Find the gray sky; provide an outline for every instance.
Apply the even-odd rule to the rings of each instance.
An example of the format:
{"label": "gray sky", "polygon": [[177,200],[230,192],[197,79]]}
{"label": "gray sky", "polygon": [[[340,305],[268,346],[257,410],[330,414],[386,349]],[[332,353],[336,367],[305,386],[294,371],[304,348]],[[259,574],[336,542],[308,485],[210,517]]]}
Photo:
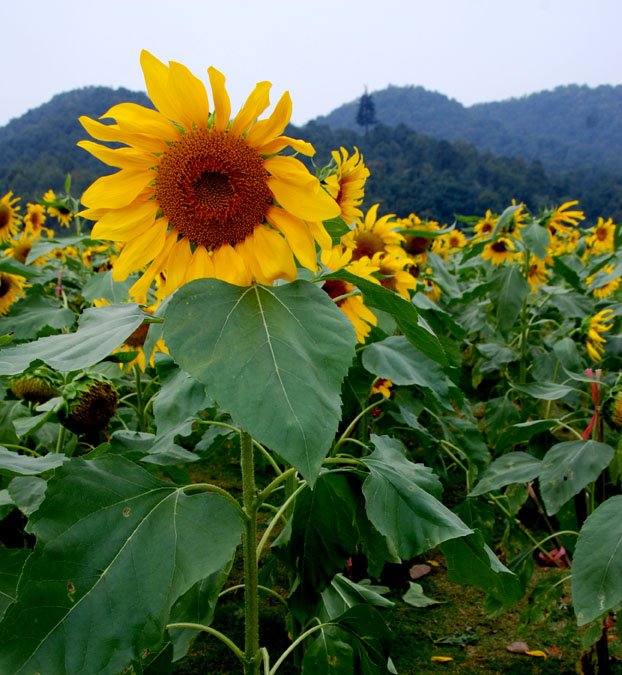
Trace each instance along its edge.
{"label": "gray sky", "polygon": [[140,49],[146,48],[162,61],[179,60],[207,82],[206,67],[213,65],[225,74],[234,113],[258,80],[273,82],[271,101],[273,105],[287,88],[293,98],[293,122],[298,125],[359,97],[366,85],[371,92],[391,85],[421,85],[467,104],[498,100],[570,84],[622,84],[622,0],[321,0],[307,3],[299,0],[113,0],[31,0],[24,2],[0,0],[2,23],[0,125],[49,100],[54,94],[88,85],[122,86],[135,90],[145,90],[139,62]]}

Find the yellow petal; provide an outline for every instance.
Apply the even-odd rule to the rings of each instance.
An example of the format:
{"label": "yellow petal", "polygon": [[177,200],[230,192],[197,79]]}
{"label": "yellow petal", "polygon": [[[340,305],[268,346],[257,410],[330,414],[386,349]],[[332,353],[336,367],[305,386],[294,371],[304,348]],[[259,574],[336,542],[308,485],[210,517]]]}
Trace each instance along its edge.
{"label": "yellow petal", "polygon": [[211,257],[204,246],[197,246],[193,255],[190,266],[190,272],[186,279],[186,282],[199,278],[214,277],[214,265]]}
{"label": "yellow petal", "polygon": [[317,178],[311,174],[303,163],[299,160],[293,157],[283,156],[275,156],[264,160],[263,164],[270,175],[283,181],[294,185],[305,186],[311,186],[315,189],[318,184]]}
{"label": "yellow petal", "polygon": [[316,253],[315,242],[306,223],[300,219],[277,207],[272,206],[268,210],[266,217],[267,221],[284,235],[294,254],[303,266],[315,272],[317,268],[317,257]]}
{"label": "yellow petal", "polygon": [[341,210],[338,204],[320,186],[318,181],[316,185],[302,186],[292,184],[273,177],[268,177],[267,183],[277,202],[284,208],[294,215],[308,221],[322,221],[338,216]]}
{"label": "yellow petal", "polygon": [[146,271],[133,285],[129,291],[130,296],[134,298],[145,298],[152,283],[155,278],[164,268],[170,252],[177,240],[177,235],[176,231],[172,230],[166,233],[164,246],[158,255],[154,259]]}
{"label": "yellow petal", "polygon": [[131,102],[126,102],[114,106],[107,111],[100,119],[111,118],[115,119],[120,129],[133,134],[146,134],[166,140],[173,140],[179,136],[179,132],[176,126],[159,112]]}
{"label": "yellow petal", "polygon": [[202,81],[192,74],[186,66],[176,62],[170,62],[168,82],[168,91],[170,96],[183,103],[182,119],[177,120],[188,129],[192,129],[194,123],[197,127],[206,128],[209,115],[209,106],[206,88]]}
{"label": "yellow petal", "polygon": [[236,252],[242,257],[253,279],[264,285],[270,285],[273,280],[265,276],[256,256],[255,249],[255,241],[253,236],[249,236],[244,240],[236,244],[235,247]]}
{"label": "yellow petal", "polygon": [[548,657],[546,653],[544,651],[540,650],[531,650],[529,651],[525,651],[524,654],[531,656],[547,659]]}
{"label": "yellow petal", "polygon": [[270,155],[278,152],[287,146],[291,146],[295,151],[308,156],[312,156],[315,154],[315,150],[312,144],[305,141],[284,136],[279,136],[255,148],[261,155]]}
{"label": "yellow petal", "polygon": [[432,656],[431,659],[432,662],[449,662],[455,660],[451,657],[443,656]]}
{"label": "yellow petal", "polygon": [[192,253],[189,240],[184,237],[178,241],[169,254],[165,270],[167,292],[171,293],[185,283],[186,272],[187,268],[191,261]]}
{"label": "yellow petal", "polygon": [[158,205],[154,200],[141,203],[134,203],[121,209],[110,210],[94,224],[91,234],[92,238],[109,239],[115,241],[127,241],[133,237],[135,233],[141,232],[156,221]]}
{"label": "yellow petal", "polygon": [[268,119],[257,122],[248,133],[246,139],[248,144],[252,147],[260,146],[275,137],[281,135],[289,122],[292,111],[291,99],[288,92],[285,92],[277,104],[273,112]]}
{"label": "yellow petal", "polygon": [[113,209],[127,206],[136,198],[155,176],[155,172],[147,171],[132,171],[123,168],[117,173],[97,179],[84,193],[81,200],[84,205],[91,208],[106,207]]}
{"label": "yellow petal", "polygon": [[119,256],[115,261],[113,267],[113,280],[118,281],[122,281],[126,279],[128,274],[143,267],[159,254],[164,245],[167,228],[166,224],[159,220],[158,222],[141,234],[125,244]]}
{"label": "yellow petal", "polygon": [[242,256],[231,246],[227,244],[214,250],[212,254],[212,258],[214,265],[214,271],[215,277],[230,283],[243,286],[251,284],[252,278]]}
{"label": "yellow petal", "polygon": [[231,133],[240,135],[247,131],[260,114],[269,106],[269,91],[271,87],[271,82],[263,81],[256,84],[255,88],[248,97],[245,103],[234,119],[231,128]]}
{"label": "yellow petal", "polygon": [[321,222],[307,221],[311,233],[315,240],[323,251],[328,250],[332,247],[332,238]]}
{"label": "yellow petal", "polygon": [[262,225],[256,227],[253,233],[254,245],[255,254],[265,276],[272,281],[278,278],[283,278],[293,282],[296,279],[297,273],[295,262],[290,248],[284,238],[276,232]]}
{"label": "yellow petal", "polygon": [[78,146],[84,149],[101,161],[111,166],[133,170],[148,170],[152,167],[157,164],[157,159],[152,155],[130,147],[124,147],[116,149],[112,149],[98,144],[91,141],[86,140],[77,142]]}
{"label": "yellow petal", "polygon": [[148,152],[160,153],[167,147],[161,138],[157,138],[146,134],[133,133],[129,133],[123,130],[117,125],[106,125],[84,116],[78,118],[85,129],[92,137],[102,141],[113,142],[119,142],[136,147]]}
{"label": "yellow petal", "polygon": [[225,77],[220,71],[210,66],[208,69],[208,73],[212,90],[212,95],[214,99],[214,128],[218,131],[224,131],[227,127],[229,122],[231,111],[231,106],[229,97],[225,87]]}
{"label": "yellow petal", "polygon": [[148,94],[151,100],[159,111],[167,118],[183,124],[182,120],[184,116],[183,103],[171,97],[171,95],[168,84],[169,78],[169,68],[146,50],[142,50],[140,59]]}

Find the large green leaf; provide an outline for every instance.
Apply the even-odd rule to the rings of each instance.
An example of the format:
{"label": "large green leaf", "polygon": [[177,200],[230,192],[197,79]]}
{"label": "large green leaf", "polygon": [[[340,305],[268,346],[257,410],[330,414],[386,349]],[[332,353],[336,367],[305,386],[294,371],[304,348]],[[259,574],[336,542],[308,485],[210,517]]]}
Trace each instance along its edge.
{"label": "large green leaf", "polygon": [[606,444],[591,440],[577,440],[559,443],[551,447],[542,460],[542,466],[540,476],[540,490],[548,515],[553,515],[572,497],[597,478],[613,459],[615,452],[613,448]]}
{"label": "large green leaf", "polygon": [[10,257],[5,257],[0,260],[0,272],[4,272],[21,276],[28,278],[41,275],[41,271],[36,267],[26,265]]}
{"label": "large green leaf", "polygon": [[389,592],[389,587],[376,587],[363,583],[356,583],[341,574],[336,574],[329,587],[322,591],[317,614],[321,621],[329,621],[336,618],[344,613],[350,608],[358,604],[365,603],[375,606],[388,608],[394,606],[394,602],[384,597],[383,593]]}
{"label": "large green leaf", "polygon": [[111,304],[123,302],[129,298],[129,289],[135,281],[134,277],[130,277],[124,281],[120,282],[115,282],[112,278],[112,270],[98,273],[91,276],[83,287],[82,292],[83,297],[88,301],[104,299]]}
{"label": "large green leaf", "polygon": [[442,544],[441,549],[447,561],[448,573],[449,578],[453,583],[475,585],[485,590],[491,601],[491,609],[511,606],[521,598],[522,590],[519,578],[502,564],[485,542],[480,532],[477,530],[469,536],[451,540]]}
{"label": "large green leaf", "polygon": [[161,644],[172,603],[200,580],[224,567],[239,543],[243,525],[235,507],[222,496],[206,493],[187,496],[180,487],[161,481],[123,457],[106,455],[90,461],[75,458],[58,470],[49,482],[45,500],[30,520],[30,529],[37,539],[35,550],[27,561],[18,587],[17,600],[7,611],[0,626],[0,671],[17,675],[36,672],[114,674]]}
{"label": "large green leaf", "polygon": [[579,626],[585,625],[601,616],[607,611],[618,607],[622,601],[622,495],[617,495],[604,502],[585,520],[578,539],[573,559],[572,578],[572,591],[573,603]]}
{"label": "large green leaf", "polygon": [[495,459],[486,470],[478,483],[470,493],[470,497],[481,495],[513,483],[529,482],[539,475],[541,467],[541,461],[524,452],[512,452]]}
{"label": "large green leaf", "polygon": [[491,276],[492,285],[491,294],[496,305],[497,309],[496,315],[499,329],[503,333],[507,333],[513,326],[520,312],[523,301],[529,293],[530,288],[519,267],[514,265],[506,264],[498,267]]}
{"label": "large green leaf", "polygon": [[34,361],[40,360],[59,371],[74,371],[94,365],[113,351],[148,317],[135,303],[123,303],[85,310],[81,317],[78,330],[74,333],[44,337],[30,343],[8,347],[0,350],[0,375],[12,375],[22,372]]}
{"label": "large green leaf", "polygon": [[510,383],[513,388],[532,397],[544,400],[556,400],[562,398],[575,390],[571,387],[563,384],[551,382],[533,382],[528,384]]}
{"label": "large green leaf", "polygon": [[373,453],[361,458],[370,471],[363,486],[368,517],[377,530],[390,539],[401,557],[407,559],[426,551],[449,539],[473,533],[463,522],[427,491],[437,481],[428,468],[411,463],[397,450],[380,437],[371,435],[376,448]]}
{"label": "large green leaf", "polygon": [[40,330],[47,326],[54,329],[60,329],[71,326],[74,322],[75,316],[73,311],[63,307],[59,301],[33,294],[21,300],[15,310],[6,317],[0,319],[0,333],[13,332],[14,339],[30,339],[35,337]]}
{"label": "large green leaf", "polygon": [[15,600],[18,581],[25,562],[31,552],[28,548],[12,549],[2,546],[0,549],[0,618],[8,606]]}
{"label": "large green leaf", "polygon": [[345,270],[340,270],[337,272],[322,276],[320,280],[336,279],[343,280],[355,286],[361,291],[366,305],[371,308],[380,310],[391,314],[405,337],[423,353],[429,358],[443,365],[447,363],[443,348],[431,329],[419,314],[412,303],[407,301],[396,293],[378,284],[355,275]]}
{"label": "large green leaf", "polygon": [[521,237],[525,244],[526,248],[530,250],[535,256],[541,260],[545,259],[547,255],[547,249],[550,243],[550,234],[548,228],[541,226],[538,222],[534,221],[521,229]]}
{"label": "large green leaf", "polygon": [[430,359],[403,336],[393,336],[368,346],[363,353],[362,362],[365,368],[370,372],[379,377],[389,379],[395,384],[402,385],[409,385],[414,384],[425,388],[430,391],[441,406],[449,410],[453,410],[450,390],[458,398],[460,393],[456,388],[454,384],[445,374],[439,364]]}
{"label": "large green leaf", "polygon": [[304,280],[273,287],[258,286],[239,287],[214,279],[200,279],[185,285],[173,297],[166,311],[164,333],[166,343],[173,358],[186,371],[206,385],[207,390],[244,430],[277,452],[294,466],[310,481],[314,480],[333,440],[341,415],[340,387],[354,355],[354,331],[349,321],[320,288]]}
{"label": "large green leaf", "polygon": [[26,476],[37,475],[60,467],[64,462],[68,461],[68,457],[63,454],[51,454],[41,457],[33,457],[16,453],[0,446],[0,474],[10,476]]}
{"label": "large green leaf", "polygon": [[543,420],[536,420],[515,424],[506,428],[500,436],[496,444],[497,451],[502,451],[507,448],[529,440],[534,436],[554,427],[558,424],[555,419],[545,419]]}

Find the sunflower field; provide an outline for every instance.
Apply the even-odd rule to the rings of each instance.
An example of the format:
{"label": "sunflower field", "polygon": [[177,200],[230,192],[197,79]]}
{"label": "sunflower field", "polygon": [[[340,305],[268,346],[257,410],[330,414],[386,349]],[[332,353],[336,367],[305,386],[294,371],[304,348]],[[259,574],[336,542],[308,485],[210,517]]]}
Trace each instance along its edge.
{"label": "sunflower field", "polygon": [[[336,148],[329,166],[315,167],[310,143],[282,135],[291,117],[291,100],[285,92],[268,116],[270,82],[260,82],[233,116],[222,72],[208,68],[210,90],[184,66],[143,52],[140,60],[154,111],[129,102],[115,106],[100,121],[82,117],[86,137],[79,145],[113,169],[77,197],[68,178],[64,190],[27,205],[11,191],[0,199],[0,670],[8,674],[180,673],[197,643],[219,646],[235,663],[217,672],[351,674],[423,672],[398,665],[400,635],[389,614],[398,605],[415,614],[432,604],[413,570],[441,566],[453,584],[478,587],[486,613],[499,618],[522,602],[546,634],[562,591],[582,637],[577,672],[611,672],[616,610],[622,605],[622,305],[622,229],[605,216],[590,224],[575,200],[532,214],[519,202],[499,213],[459,215],[449,224],[362,207],[368,170],[357,148]],[[411,569],[411,580],[399,592],[384,583],[388,569]],[[232,633],[213,617],[224,602],[242,628]],[[440,648],[431,660],[437,669],[453,667]],[[554,655],[526,647],[513,650],[543,660]],[[538,576],[544,566],[560,573],[551,581]]]}

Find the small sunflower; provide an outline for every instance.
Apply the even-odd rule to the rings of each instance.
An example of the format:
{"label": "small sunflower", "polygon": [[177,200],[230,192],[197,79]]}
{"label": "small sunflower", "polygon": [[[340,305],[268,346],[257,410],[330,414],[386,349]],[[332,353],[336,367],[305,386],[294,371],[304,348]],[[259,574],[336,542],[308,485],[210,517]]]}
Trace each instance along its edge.
{"label": "small sunflower", "polygon": [[352,251],[352,260],[358,260],[362,258],[373,258],[374,254],[390,251],[400,253],[399,247],[404,238],[395,230],[396,224],[393,220],[394,214],[388,214],[377,219],[377,211],[380,204],[374,204],[367,212],[363,220],[357,222],[352,230],[341,238],[341,242]]}
{"label": "small sunflower", "polygon": [[[27,263],[28,256],[34,244],[39,238],[38,236],[32,235],[25,231],[21,232],[19,239],[11,240],[9,247],[5,249],[4,253],[8,256],[23,264]],[[36,265],[40,265],[44,263],[46,259],[45,255],[40,257],[32,263]]]}
{"label": "small sunflower", "polygon": [[588,354],[594,362],[601,360],[604,354],[604,345],[607,341],[602,335],[613,327],[613,309],[607,308],[599,312],[588,320],[587,327],[587,342],[586,346]]}
{"label": "small sunflower", "polygon": [[568,210],[569,208],[578,204],[578,200],[566,202],[551,212],[544,218],[544,222],[556,233],[568,234],[577,226],[579,221],[585,219],[584,211],[576,210]]}
{"label": "small sunflower", "polygon": [[20,206],[16,203],[21,199],[18,197],[14,197],[11,191],[4,195],[0,201],[0,243],[9,240],[17,233],[17,226],[19,222],[19,217],[18,213]]}
{"label": "small sunflower", "polygon": [[24,294],[25,280],[22,276],[10,274],[6,272],[0,272],[0,316],[7,314],[9,310]]}
{"label": "small sunflower", "polygon": [[487,210],[484,218],[479,220],[474,227],[474,236],[473,240],[476,241],[487,238],[494,230],[498,221],[498,217],[493,215],[491,210]]}
{"label": "small sunflower", "polygon": [[[412,212],[408,218],[398,220],[399,226],[406,232],[403,232],[403,248],[406,254],[412,258],[420,260],[425,263],[427,259],[427,253],[437,240],[434,237],[425,233],[437,231],[440,229],[438,222],[430,220],[422,220]],[[408,230],[413,230],[413,232],[408,232]]]}
{"label": "small sunflower", "polygon": [[381,394],[386,398],[391,398],[391,393],[390,389],[393,385],[393,382],[391,380],[382,378],[377,378],[373,384],[371,389],[370,396],[377,393]]}
{"label": "small sunflower", "polygon": [[64,204],[57,200],[56,196],[53,190],[50,189],[43,197],[43,201],[47,203],[47,211],[48,215],[56,218],[63,227],[68,227],[73,216],[73,214],[69,208]]}
{"label": "small sunflower", "polygon": [[364,197],[364,185],[370,174],[369,170],[365,167],[362,157],[359,153],[358,148],[354,148],[355,152],[351,157],[345,148],[341,147],[339,152],[333,151],[332,156],[337,166],[335,173],[325,178],[323,182],[331,196],[335,199],[341,210],[341,216],[347,224],[351,225],[364,216],[359,207]]}
{"label": "small sunflower", "polygon": [[117,104],[103,116],[116,119],[116,124],[105,125],[83,116],[79,119],[87,131],[98,140],[124,143],[126,147],[113,149],[85,140],[78,145],[121,171],[97,180],[83,193],[84,216],[96,222],[91,236],[125,243],[112,271],[114,280],[124,280],[130,272],[150,266],[130,290],[131,296],[143,296],[157,275],[164,272],[167,294],[196,277],[215,277],[241,286],[256,280],[269,284],[278,279],[295,280],[297,272],[294,254],[301,264],[315,272],[317,263],[315,241],[323,248],[330,248],[330,237],[320,221],[338,216],[341,208],[298,159],[278,153],[287,147],[307,155],[315,154],[311,144],[281,135],[291,117],[291,99],[286,91],[268,119],[256,120],[269,104],[270,82],[259,82],[238,114],[230,121],[231,108],[223,74],[211,66],[208,70],[214,108],[210,112],[205,85],[184,66],[173,61],[167,66],[143,49],[140,58],[148,92],[156,111],[131,103]]}
{"label": "small sunflower", "polygon": [[534,256],[531,260],[527,276],[527,280],[530,286],[532,292],[537,292],[539,287],[546,283],[548,280],[549,271],[546,266],[546,262]]}
{"label": "small sunflower", "polygon": [[[619,286],[621,282],[620,278],[618,277],[599,286],[593,289],[594,298],[603,299],[611,295]],[[587,278],[588,289],[591,286],[597,274],[603,272],[610,274],[612,273],[614,268],[613,264],[605,265],[601,270]]]}
{"label": "small sunflower", "polygon": [[516,254],[511,240],[507,237],[501,237],[493,242],[486,244],[481,254],[481,258],[484,260],[490,260],[491,264],[495,265],[514,260]]}
{"label": "small sunflower", "polygon": [[36,204],[28,203],[26,215],[24,217],[24,227],[26,232],[39,238],[45,230],[50,235],[48,228],[44,228],[43,225],[46,220],[45,207],[40,204]]}
{"label": "small sunflower", "polygon": [[589,249],[590,253],[595,254],[610,253],[614,251],[614,243],[615,225],[610,218],[606,221],[600,216],[596,225],[590,230],[591,235],[586,237],[585,241]]}
{"label": "small sunflower", "polygon": [[379,279],[382,286],[397,293],[406,300],[411,301],[409,290],[417,291],[417,279],[409,272],[412,262],[410,258],[404,257],[400,257],[392,253],[376,253],[371,261],[371,265],[377,268],[379,273],[383,278]]}

